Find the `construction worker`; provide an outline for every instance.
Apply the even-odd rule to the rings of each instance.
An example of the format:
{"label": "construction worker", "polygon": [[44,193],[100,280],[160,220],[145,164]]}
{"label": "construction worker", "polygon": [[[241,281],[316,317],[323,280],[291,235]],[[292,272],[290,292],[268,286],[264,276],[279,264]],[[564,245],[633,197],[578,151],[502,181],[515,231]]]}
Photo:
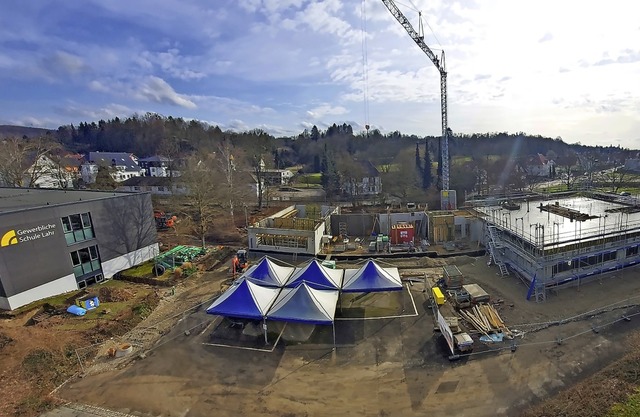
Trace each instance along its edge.
{"label": "construction worker", "polygon": [[237,255],[234,255],[232,259],[232,272],[235,277],[236,272],[240,272],[240,261]]}

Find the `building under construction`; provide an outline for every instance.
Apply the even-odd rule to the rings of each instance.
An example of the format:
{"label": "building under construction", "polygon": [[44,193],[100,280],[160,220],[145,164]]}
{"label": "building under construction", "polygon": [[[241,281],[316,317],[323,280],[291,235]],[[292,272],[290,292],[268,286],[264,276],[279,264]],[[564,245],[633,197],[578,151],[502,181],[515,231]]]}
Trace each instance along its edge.
{"label": "building under construction", "polygon": [[528,296],[538,301],[544,301],[549,289],[572,284],[578,284],[583,280],[596,275],[620,269],[637,264],[640,260],[639,252],[640,242],[640,201],[635,198],[602,193],[585,196],[574,195],[548,200],[531,198],[518,200],[494,199],[475,204],[475,209],[484,220],[485,226],[484,242],[491,262],[499,267],[501,275],[515,273],[530,284]]}
{"label": "building under construction", "polygon": [[327,232],[330,215],[336,211],[335,207],[310,205],[292,205],[248,227],[248,246],[250,251],[261,252],[275,252],[293,254],[302,254],[314,256],[320,252],[323,237]]}

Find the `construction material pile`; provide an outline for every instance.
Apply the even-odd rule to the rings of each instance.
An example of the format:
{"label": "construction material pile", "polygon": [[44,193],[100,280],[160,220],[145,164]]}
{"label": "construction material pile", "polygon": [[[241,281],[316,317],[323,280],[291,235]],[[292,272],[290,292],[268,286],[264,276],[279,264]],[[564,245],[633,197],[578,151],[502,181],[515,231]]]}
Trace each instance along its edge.
{"label": "construction material pile", "polygon": [[499,332],[503,333],[506,338],[513,338],[513,334],[507,327],[497,311],[491,304],[478,304],[469,309],[459,310],[462,317],[477,330],[485,336],[489,336],[489,333],[495,333]]}

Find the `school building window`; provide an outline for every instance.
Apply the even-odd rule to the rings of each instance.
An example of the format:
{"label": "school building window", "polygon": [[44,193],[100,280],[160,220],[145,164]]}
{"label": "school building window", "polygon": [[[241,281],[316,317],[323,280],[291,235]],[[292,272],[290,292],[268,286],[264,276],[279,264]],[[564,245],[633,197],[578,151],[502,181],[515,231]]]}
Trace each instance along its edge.
{"label": "school building window", "polygon": [[95,238],[91,220],[89,213],[84,213],[80,214],[75,214],[61,218],[66,241],[68,245],[80,242]]}
{"label": "school building window", "polygon": [[97,246],[92,246],[90,247],[84,248],[70,253],[75,277],[77,278],[94,271],[99,271],[101,268]]}

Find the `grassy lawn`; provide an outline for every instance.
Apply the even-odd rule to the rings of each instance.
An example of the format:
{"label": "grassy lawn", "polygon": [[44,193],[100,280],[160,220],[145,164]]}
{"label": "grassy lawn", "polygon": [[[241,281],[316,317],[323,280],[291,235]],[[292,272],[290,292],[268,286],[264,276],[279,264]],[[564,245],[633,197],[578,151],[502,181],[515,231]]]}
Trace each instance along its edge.
{"label": "grassy lawn", "polygon": [[312,185],[310,184],[320,185],[321,183],[321,173],[310,173],[306,174],[302,174],[296,177],[296,184],[307,184]]}
{"label": "grassy lawn", "polygon": [[[77,290],[39,300],[19,308],[12,311],[12,314],[16,315],[39,308],[46,304],[54,306],[68,306],[73,303],[67,301],[80,295],[85,290]],[[114,280],[109,280],[100,284],[92,286],[87,289],[89,293],[97,293],[101,287],[122,288],[130,288],[132,284],[124,281]],[[110,305],[104,308],[110,308],[114,311],[110,306],[112,304],[119,304],[117,303],[105,303]],[[102,303],[98,309],[102,308]],[[90,311],[94,312],[95,310]]]}
{"label": "grassy lawn", "polygon": [[[54,328],[67,331],[72,330],[76,331],[92,329],[98,320],[102,320],[109,321],[116,317],[123,311],[129,309],[136,303],[137,297],[127,301],[115,302],[101,302],[98,308],[92,310],[88,310],[84,316],[75,316],[67,314],[64,322]],[[110,310],[109,314],[103,314],[105,310]]]}
{"label": "grassy lawn", "polygon": [[621,404],[617,404],[613,406],[611,410],[607,415],[607,417],[631,417],[640,416],[640,392],[637,391],[635,394],[630,395],[626,402]]}
{"label": "grassy lawn", "polygon": [[54,296],[36,301],[16,309],[12,311],[12,314],[17,315],[39,308],[46,304],[49,304],[53,306],[60,306],[68,304],[66,300],[80,293],[81,289],[76,291],[73,291]]}
{"label": "grassy lawn", "polygon": [[124,275],[135,277],[147,277],[153,275],[153,269],[154,261],[149,261],[142,264],[123,271]]}

